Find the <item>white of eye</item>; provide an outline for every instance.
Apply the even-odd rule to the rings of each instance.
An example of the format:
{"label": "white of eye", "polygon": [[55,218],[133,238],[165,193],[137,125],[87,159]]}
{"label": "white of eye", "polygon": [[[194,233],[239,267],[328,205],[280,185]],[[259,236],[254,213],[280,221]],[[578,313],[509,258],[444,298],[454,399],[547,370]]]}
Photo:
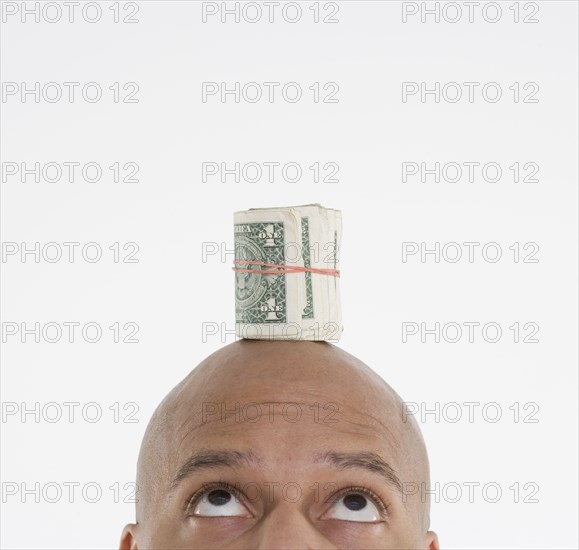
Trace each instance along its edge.
{"label": "white of eye", "polygon": [[193,514],[197,516],[202,516],[217,517],[222,516],[251,517],[247,510],[231,492],[224,489],[213,489],[202,496],[195,506]]}
{"label": "white of eye", "polygon": [[348,521],[369,522],[375,522],[380,520],[380,514],[375,504],[363,494],[358,492],[352,492],[344,495],[335,503],[325,517],[328,519],[335,519]]}

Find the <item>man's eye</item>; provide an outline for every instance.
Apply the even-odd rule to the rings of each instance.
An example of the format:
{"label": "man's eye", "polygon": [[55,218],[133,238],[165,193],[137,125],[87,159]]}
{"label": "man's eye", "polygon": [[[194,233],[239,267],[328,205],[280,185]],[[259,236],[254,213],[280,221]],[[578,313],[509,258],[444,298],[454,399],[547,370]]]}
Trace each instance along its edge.
{"label": "man's eye", "polygon": [[339,497],[327,513],[325,514],[324,519],[333,519],[349,521],[368,522],[377,522],[382,520],[378,507],[374,504],[370,498],[366,496],[361,492],[352,491]]}
{"label": "man's eye", "polygon": [[231,491],[224,488],[215,488],[204,492],[193,505],[192,514],[196,516],[215,517],[222,516],[251,517],[246,507],[241,504],[235,494]]}

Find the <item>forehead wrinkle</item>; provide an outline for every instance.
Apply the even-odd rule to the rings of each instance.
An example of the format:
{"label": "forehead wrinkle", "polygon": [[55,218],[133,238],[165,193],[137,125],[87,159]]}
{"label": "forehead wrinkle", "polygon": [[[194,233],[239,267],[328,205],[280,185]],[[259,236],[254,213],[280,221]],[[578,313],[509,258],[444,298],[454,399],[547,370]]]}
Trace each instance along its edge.
{"label": "forehead wrinkle", "polygon": [[[396,450],[396,451],[400,451],[400,445],[393,433],[390,429],[383,424],[377,421],[381,426],[385,432],[374,435],[369,435],[372,437],[377,437],[381,441],[386,441],[390,447]],[[355,422],[349,421],[345,421],[353,431],[349,432],[343,431],[343,433],[348,433],[355,436],[366,436],[366,434],[361,433],[361,429],[369,427],[366,425]]]}
{"label": "forehead wrinkle", "polygon": [[[292,401],[248,401],[241,406],[239,413],[240,415],[242,409],[251,405],[303,405],[310,407],[317,404],[316,402],[311,402],[294,400]],[[231,418],[236,416],[236,411],[225,410],[225,421],[220,417],[205,421],[198,425],[193,426],[187,430],[187,435],[192,432],[203,426],[220,420],[223,424],[227,424],[227,418]],[[251,419],[239,421],[239,423],[246,422],[253,424],[262,419],[262,417],[266,417],[283,415],[283,411],[277,410],[274,407],[273,411],[270,409],[264,412],[262,411],[255,421]],[[217,413],[211,413],[211,416],[222,416],[220,411]],[[294,422],[288,421],[289,424]],[[185,425],[186,421],[181,425]],[[300,411],[303,411],[300,406]],[[237,400],[236,404],[240,402]],[[298,419],[295,423],[300,420]],[[302,415],[300,414],[300,419]]]}
{"label": "forehead wrinkle", "polygon": [[[269,400],[265,401],[250,401],[239,407],[239,412],[226,410],[223,415],[221,411],[209,414],[214,417],[200,423],[194,423],[195,415],[186,417],[179,425],[178,432],[183,434],[178,445],[179,449],[192,434],[205,426],[218,422],[225,426],[231,426],[231,424],[241,424],[245,423],[256,424],[262,421],[268,422],[270,418],[282,415],[284,411],[276,410],[276,405],[300,405],[300,409],[303,413],[302,405],[307,407],[306,412],[311,415],[312,407],[317,406],[318,419],[314,422],[330,428],[339,429],[341,424],[345,424],[351,427],[356,427],[366,430],[376,429],[372,424],[378,425],[384,433],[385,438],[391,446],[399,449],[399,445],[394,432],[387,424],[371,414],[360,411],[351,406],[346,406],[334,401],[325,403],[339,405],[337,410],[331,409],[327,412],[323,411],[318,402],[300,401],[280,401]],[[249,418],[243,418],[238,422],[235,417],[240,415],[243,408],[249,405],[275,405],[261,412],[255,421]],[[353,416],[359,416],[361,421],[347,419],[344,411],[351,412]],[[302,415],[294,422],[288,419],[287,424],[296,425],[300,422]],[[335,422],[324,420],[330,415]],[[362,419],[371,419],[365,423]]]}
{"label": "forehead wrinkle", "polygon": [[[222,421],[221,414],[221,410],[217,413],[211,413],[212,416],[217,415],[218,417],[207,421],[203,421],[199,424],[194,424],[185,429],[185,432],[182,438],[182,441],[194,432],[203,427],[212,423],[220,421],[224,425],[228,424],[227,418],[234,418],[238,414],[234,411],[226,410],[225,415],[226,419]],[[272,405],[310,405],[312,404],[304,401],[251,401],[244,404],[244,407],[248,405],[261,405],[265,404]],[[283,414],[283,412],[274,410],[273,411],[269,410],[264,413],[262,412],[256,421],[244,420],[236,423],[248,422],[251,424],[256,424],[263,416],[268,417]],[[180,424],[180,429],[184,429],[194,418],[188,417]]]}

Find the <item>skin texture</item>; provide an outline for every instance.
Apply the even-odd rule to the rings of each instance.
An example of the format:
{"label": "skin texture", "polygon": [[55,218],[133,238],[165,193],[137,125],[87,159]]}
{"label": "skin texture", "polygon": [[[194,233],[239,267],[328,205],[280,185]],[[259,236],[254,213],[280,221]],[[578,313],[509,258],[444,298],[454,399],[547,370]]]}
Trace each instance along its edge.
{"label": "skin texture", "polygon": [[[428,458],[422,437],[414,418],[403,416],[403,400],[368,366],[336,346],[323,342],[256,341],[242,340],[224,347],[207,358],[170,392],[156,410],[146,430],[138,461],[136,523],[125,526],[119,549],[252,548],[341,548],[422,549],[439,550],[437,537],[429,528],[429,504],[425,489],[429,484]],[[196,460],[190,469],[181,469],[191,457]]]}

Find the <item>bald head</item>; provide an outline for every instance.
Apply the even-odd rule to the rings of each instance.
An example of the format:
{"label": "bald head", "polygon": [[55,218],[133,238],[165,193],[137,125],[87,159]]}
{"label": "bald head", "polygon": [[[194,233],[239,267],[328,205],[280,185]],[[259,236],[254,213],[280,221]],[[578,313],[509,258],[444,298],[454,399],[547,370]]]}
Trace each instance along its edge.
{"label": "bald head", "polygon": [[210,355],[167,395],[155,411],[146,431],[139,456],[137,479],[138,492],[137,523],[125,528],[121,548],[283,548],[285,543],[290,548],[438,548],[435,535],[428,531],[429,513],[425,492],[406,489],[429,485],[428,461],[423,440],[414,419],[403,417],[403,402],[393,389],[365,364],[336,346],[322,342],[304,342],[243,340],[227,346]]}

